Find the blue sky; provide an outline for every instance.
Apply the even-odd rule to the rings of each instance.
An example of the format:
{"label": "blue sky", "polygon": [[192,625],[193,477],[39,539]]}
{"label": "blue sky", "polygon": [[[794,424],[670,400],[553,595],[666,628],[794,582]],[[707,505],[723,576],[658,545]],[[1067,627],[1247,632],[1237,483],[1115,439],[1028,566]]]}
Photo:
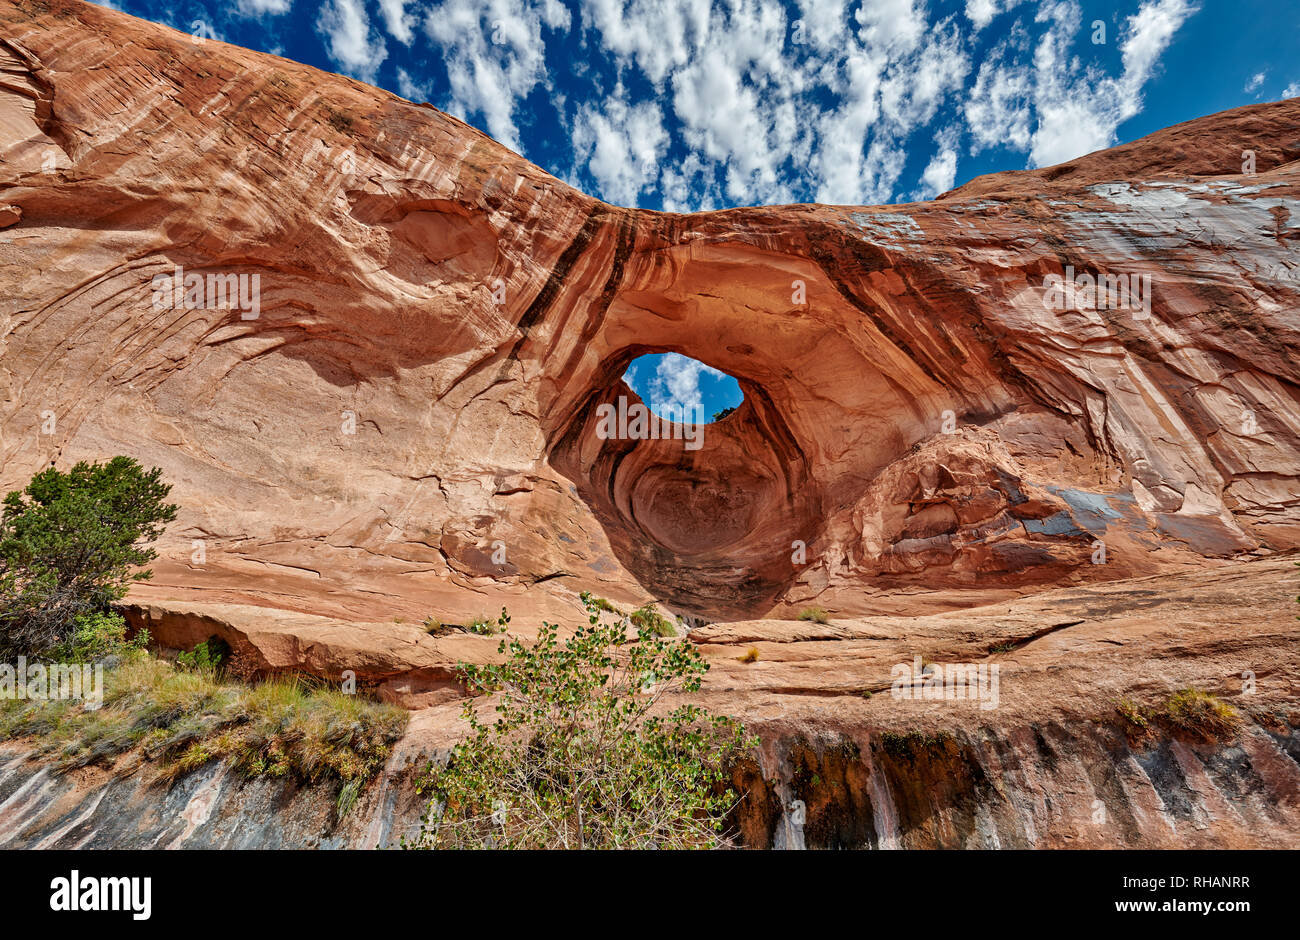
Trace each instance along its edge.
{"label": "blue sky", "polygon": [[[734,408],[743,401],[743,394],[736,380],[727,374],[691,358],[677,353],[645,354],[632,362],[623,378],[656,414],[662,414],[669,409],[676,409],[676,414],[702,414],[705,423],[725,408]],[[702,412],[689,410],[698,405]]]}
{"label": "blue sky", "polygon": [[[1300,95],[1300,0],[739,0],[233,0],[114,0],[105,6],[354,77],[454,113],[574,186],[615,204],[677,211],[798,202],[873,204],[926,199],[984,173],[1054,164],[1222,109]],[[739,399],[739,389],[681,356],[648,362],[631,373],[633,385],[648,403],[665,403],[665,389],[699,397],[709,414]]]}
{"label": "blue sky", "polygon": [[356,77],[456,114],[582,190],[619,204],[674,211],[795,202],[870,204],[925,199],[986,172],[1050,165],[1198,116],[1249,103],[1300,95],[1300,0],[1122,0],[1118,3],[1042,0],[452,0],[238,0],[220,3],[177,0],[114,0],[110,5],[136,15]]}

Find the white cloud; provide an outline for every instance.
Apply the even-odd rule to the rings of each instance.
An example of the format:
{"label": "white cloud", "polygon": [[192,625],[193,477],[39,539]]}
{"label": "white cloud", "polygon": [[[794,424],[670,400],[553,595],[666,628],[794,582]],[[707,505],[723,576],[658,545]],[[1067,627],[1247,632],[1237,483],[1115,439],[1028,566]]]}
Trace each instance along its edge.
{"label": "white cloud", "polygon": [[679,164],[663,167],[660,178],[660,188],[663,198],[664,211],[675,212],[707,211],[720,207],[723,201],[713,177],[712,166],[699,153],[690,153]]}
{"label": "white cloud", "polygon": [[1255,74],[1247,83],[1242,90],[1247,93],[1252,92],[1259,88],[1263,83],[1266,77],[1266,71],[1262,71]]}
{"label": "white cloud", "polygon": [[1151,75],[1157,62],[1182,24],[1197,8],[1188,0],[1158,0],[1143,3],[1136,15],[1127,20],[1128,33],[1122,47],[1124,73],[1121,79],[1127,93],[1124,104],[1130,114],[1136,113],[1140,106],[1139,91]]}
{"label": "white cloud", "polygon": [[969,60],[964,51],[962,38],[955,27],[932,29],[928,40],[915,56],[902,60],[894,67],[882,87],[882,112],[904,132],[918,125],[926,125],[933,117],[938,107],[948,93],[960,91],[969,68]]}
{"label": "white cloud", "polygon": [[583,4],[582,16],[584,24],[599,34],[604,48],[625,66],[635,63],[653,84],[660,85],[671,69],[687,64],[706,36],[709,24],[709,0],[631,0],[625,4],[622,0],[589,0]]}
{"label": "white cloud", "polygon": [[1137,13],[1127,19],[1121,51],[1123,70],[1118,78],[1103,75],[1094,67],[1085,68],[1069,53],[1070,43],[1080,24],[1079,6],[1071,0],[1044,5],[1036,19],[1051,22],[1035,50],[1035,106],[1039,122],[1031,137],[1030,164],[1044,167],[1113,145],[1119,124],[1141,111],[1141,92],[1176,31],[1195,10],[1188,0],[1144,0]]}
{"label": "white cloud", "polygon": [[922,186],[916,195],[920,198],[931,198],[952,189],[955,181],[958,158],[957,145],[960,131],[955,127],[948,127],[934,138],[938,149],[923,172],[921,179]]}
{"label": "white cloud", "polygon": [[957,154],[955,149],[943,149],[936,154],[927,166],[922,176],[923,190],[932,197],[951,189],[955,180],[957,161]]}
{"label": "white cloud", "polygon": [[373,83],[379,67],[387,56],[387,48],[381,36],[371,30],[363,0],[331,0],[322,7],[317,23],[317,28],[327,40],[329,57],[346,72],[365,81]]}
{"label": "white cloud", "polygon": [[860,37],[866,47],[894,53],[905,53],[916,48],[926,28],[926,12],[923,2],[919,7],[914,0],[875,0],[864,4],[854,16],[861,26]]}
{"label": "white cloud", "polygon": [[[803,22],[803,28],[799,33],[799,39],[818,50],[832,50],[840,48],[847,28],[845,0],[799,0],[797,22]],[[791,36],[793,42],[794,32],[792,23]]]}
{"label": "white cloud", "polygon": [[1006,146],[1019,150],[1027,150],[1031,137],[1030,124],[1033,99],[1033,71],[1028,67],[1004,63],[1000,57],[990,57],[981,66],[974,85],[963,109],[968,131],[972,137],[971,152],[976,153],[988,147]]}
{"label": "white cloud", "polygon": [[624,206],[636,206],[642,191],[653,189],[658,175],[658,169],[668,145],[668,136],[663,127],[662,112],[656,103],[644,102],[630,106],[624,99],[624,90],[620,85],[602,110],[587,103],[579,108],[573,138],[575,154],[580,162],[585,162],[605,199]]}
{"label": "white cloud", "polygon": [[696,51],[689,64],[677,68],[671,79],[673,109],[687,146],[715,160],[723,169],[725,195],[730,204],[788,200],[790,191],[782,180],[782,164],[798,147],[799,120],[795,100],[801,78],[797,70],[789,69],[782,53],[789,27],[782,8],[749,0],[740,0],[728,10],[715,12],[698,38]]}
{"label": "white cloud", "polygon": [[281,15],[286,13],[290,10],[293,0],[237,0],[236,7],[238,13],[244,16],[253,17],[260,17],[266,15]]}
{"label": "white cloud", "polygon": [[416,103],[426,102],[431,96],[428,84],[420,82],[412,76],[404,68],[398,68],[397,73],[399,94],[403,97]]}
{"label": "white cloud", "polygon": [[542,22],[552,30],[567,30],[571,28],[571,16],[569,11],[560,0],[543,0],[540,14]]}
{"label": "white cloud", "polygon": [[817,201],[843,204],[857,202],[875,189],[872,182],[864,178],[865,168],[862,158],[862,151],[870,130],[879,117],[879,89],[881,72],[887,60],[882,56],[872,56],[859,49],[850,55],[844,66],[845,80],[839,108],[822,116],[818,128],[819,146],[811,168],[819,180]]}
{"label": "white cloud", "polygon": [[[549,86],[541,33],[542,13],[526,0],[450,0],[429,11],[424,24],[425,34],[440,46],[452,91],[444,108],[465,119],[476,112],[485,116],[488,132],[501,143],[517,151],[523,150],[514,116],[519,103],[538,85]],[[547,4],[548,25],[564,19]]]}
{"label": "white cloud", "polygon": [[725,373],[683,355],[675,353],[666,353],[659,361],[654,378],[649,385],[650,406],[657,411],[664,408],[673,407],[684,409],[699,408],[703,407],[703,396],[700,387],[700,379],[703,374],[718,378],[725,378]]}
{"label": "white cloud", "polygon": [[[634,205],[656,191],[669,211],[808,199],[845,205],[894,200],[909,150],[934,135],[936,122],[957,130],[927,154],[916,192],[932,196],[954,180],[962,143],[973,154],[992,147],[1021,150],[1032,166],[1059,162],[1114,143],[1119,125],[1142,109],[1142,93],[1182,23],[1193,13],[1192,0],[1125,0],[1132,13],[1120,28],[1118,57],[1093,54],[1078,0],[966,0],[955,7],[925,0],[600,0],[583,0],[574,16],[560,0],[446,0],[428,9],[422,26],[447,68],[449,86],[442,107],[481,124],[501,142],[520,151],[520,107],[540,86],[571,135],[572,161],[564,176],[613,202]],[[564,91],[552,84],[545,45],[555,32],[576,32],[581,55],[566,55]],[[378,0],[390,33],[401,42],[413,0]],[[993,22],[1005,34],[991,50],[976,36]],[[410,75],[398,74],[399,89],[424,92]]]}
{"label": "white cloud", "polygon": [[389,34],[403,44],[409,46],[414,38],[414,30],[417,20],[417,15],[406,12],[407,0],[379,0],[379,7]]}
{"label": "white cloud", "polygon": [[994,18],[1017,7],[1024,0],[966,0],[965,13],[977,33],[991,23]]}
{"label": "white cloud", "polygon": [[1281,100],[1297,97],[1300,97],[1300,81],[1293,82],[1284,89],[1281,95]]}
{"label": "white cloud", "polygon": [[990,23],[997,13],[998,9],[996,0],[967,0],[965,10],[966,15],[977,31],[982,29]]}

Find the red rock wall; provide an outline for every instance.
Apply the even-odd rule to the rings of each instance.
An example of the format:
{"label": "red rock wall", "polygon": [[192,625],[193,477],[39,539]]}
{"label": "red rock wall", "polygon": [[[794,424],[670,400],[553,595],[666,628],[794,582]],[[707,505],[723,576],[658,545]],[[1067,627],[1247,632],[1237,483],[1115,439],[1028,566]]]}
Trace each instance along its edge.
{"label": "red rock wall", "polygon": [[[69,0],[34,5],[0,1],[0,205],[0,381],[0,485],[15,487],[42,465],[126,453],[163,467],[183,508],[144,596],[270,606],[352,620],[474,616],[509,602],[517,618],[574,616],[573,593],[585,587],[627,602],[654,595],[678,610],[708,617],[754,616],[815,602],[841,612],[925,611],[985,601],[1055,583],[1131,576],[1297,545],[1299,485],[1300,99],[1218,114],[1058,168],[983,178],[930,203],[882,207],[799,206],[678,215],[619,209],[582,195],[457,120],[365,85]],[[630,393],[619,377],[636,354],[679,350],[738,377],[747,399],[691,452],[675,441],[601,441],[595,434],[596,407]],[[1053,309],[1044,280],[1065,270],[1150,276],[1151,311]],[[155,304],[154,277],[188,273],[258,276],[258,311]],[[1257,175],[1240,175],[1244,149],[1257,151]]]}

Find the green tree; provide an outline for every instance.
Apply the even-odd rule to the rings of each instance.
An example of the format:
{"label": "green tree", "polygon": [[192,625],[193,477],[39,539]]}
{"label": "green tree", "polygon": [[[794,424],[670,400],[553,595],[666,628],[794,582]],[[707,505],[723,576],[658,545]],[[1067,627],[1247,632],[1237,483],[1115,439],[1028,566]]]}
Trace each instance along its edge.
{"label": "green tree", "polygon": [[689,643],[664,639],[641,627],[632,639],[624,622],[601,622],[598,600],[582,594],[590,623],[561,644],[556,625],[544,624],[535,643],[529,647],[516,638],[501,643],[502,665],[460,666],[472,693],[491,693],[497,717],[491,724],[480,720],[474,699],[464,709],[470,737],[453,749],[446,764],[431,767],[420,787],[432,796],[415,848],[712,848],[724,842],[723,818],[737,801],[727,776],[733,762],[756,743],[736,720],[687,703],[669,709],[665,695],[697,692],[708,665]]}
{"label": "green tree", "polygon": [[74,640],[82,616],[108,610],[110,604],[124,596],[133,582],[149,579],[151,571],[142,568],[157,556],[146,544],[160,537],[167,522],[174,520],[178,507],[164,502],[171,488],[160,481],[161,469],[143,470],[135,460],[120,455],[103,464],[79,462],[66,474],[52,467],[36,474],[24,490],[7,493],[0,516],[0,657],[47,655],[56,647]]}

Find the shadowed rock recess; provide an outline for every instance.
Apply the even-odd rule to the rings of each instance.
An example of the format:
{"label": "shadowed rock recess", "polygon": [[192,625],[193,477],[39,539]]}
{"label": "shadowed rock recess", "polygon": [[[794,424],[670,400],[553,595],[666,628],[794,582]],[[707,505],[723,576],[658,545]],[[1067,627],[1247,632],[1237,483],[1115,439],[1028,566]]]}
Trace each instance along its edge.
{"label": "shadowed rock recess", "polygon": [[[985,176],[927,203],[874,207],[791,206],[677,214],[615,208],[576,191],[455,118],[348,79],[75,2],[0,3],[0,487],[14,489],[43,466],[127,454],[163,469],[182,512],[161,543],[153,581],[134,590],[128,614],[167,647],[224,635],[247,674],[301,669],[336,678],[343,669],[420,712],[402,754],[439,750],[455,737],[456,662],[490,658],[497,639],[421,630],[425,616],[456,625],[508,605],[517,632],[582,621],[576,594],[585,588],[627,606],[653,599],[695,625],[691,637],[714,664],[702,698],[749,721],[765,740],[737,821],[749,845],[1296,845],[1298,648],[1289,553],[1300,532],[1300,99],[1225,111],[1053,168]],[[0,766],[0,805],[27,809],[0,825],[0,844],[95,844],[94,810],[76,824],[78,793],[139,828],[140,844],[259,844],[167,819],[131,822],[132,782],[55,779],[14,757]],[[597,409],[637,397],[620,379],[635,356],[670,350],[734,375],[745,401],[688,449],[682,439],[605,439]],[[1128,742],[1114,702],[1125,696],[1154,707],[1184,685],[1215,691],[1244,715],[1238,736],[1211,742],[1157,729],[1152,740]],[[891,699],[890,668],[924,653],[930,662],[1001,662],[1001,706]],[[266,844],[372,844],[401,829],[395,817],[365,832],[341,831],[306,794],[301,831],[268,834]],[[1058,278],[1122,278],[1137,289],[1125,304],[1058,297]],[[175,810],[232,824],[273,796],[257,791],[220,811]],[[810,604],[832,612],[829,626],[791,619]],[[184,785],[223,794],[234,778],[202,778]],[[1257,173],[1241,174],[1244,150],[1255,151]],[[807,818],[796,826],[786,808],[797,797]]]}

